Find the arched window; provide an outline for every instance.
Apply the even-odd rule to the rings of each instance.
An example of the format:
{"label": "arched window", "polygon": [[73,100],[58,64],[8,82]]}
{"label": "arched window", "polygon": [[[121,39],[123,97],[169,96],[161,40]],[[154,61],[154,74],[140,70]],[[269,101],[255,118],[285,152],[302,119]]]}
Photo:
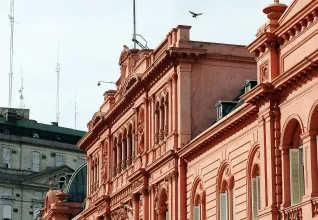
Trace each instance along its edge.
{"label": "arched window", "polygon": [[[283,137],[282,149],[283,153],[282,163],[283,167],[282,172],[283,172],[284,192],[283,191],[284,197],[284,203],[292,206],[300,203],[301,199],[304,194],[304,168],[303,151],[302,142],[300,138],[301,133],[301,127],[299,122],[296,118],[292,118],[292,119],[288,121],[287,125],[284,130]],[[290,189],[288,193],[288,188]]]}
{"label": "arched window", "polygon": [[165,188],[162,188],[160,191],[159,196],[159,200],[156,207],[156,220],[169,220],[168,200],[167,192]]}
{"label": "arched window", "polygon": [[251,181],[252,207],[252,220],[256,220],[257,218],[258,213],[260,209],[260,172],[258,164],[255,164],[253,167],[252,172]]}
{"label": "arched window", "polygon": [[63,176],[62,175],[59,179],[59,187],[61,190],[66,182],[66,178]]}
{"label": "arched window", "polygon": [[217,186],[218,186],[217,191],[218,189],[218,209],[219,213],[218,218],[220,220],[234,220],[235,218],[235,198],[234,177],[231,172],[230,166],[228,164],[224,164],[221,168],[219,174]]}
{"label": "arched window", "polygon": [[250,153],[249,155],[247,171],[248,183],[248,198],[247,196],[248,204],[249,209],[248,207],[249,212],[248,213],[249,219],[256,220],[260,209],[261,209],[261,195],[260,168],[260,150],[258,145],[252,148]]}
{"label": "arched window", "polygon": [[191,196],[191,202],[192,212],[191,217],[192,215],[192,220],[205,220],[206,218],[206,196],[205,189],[204,189],[202,181],[199,179],[197,179],[194,183]]}

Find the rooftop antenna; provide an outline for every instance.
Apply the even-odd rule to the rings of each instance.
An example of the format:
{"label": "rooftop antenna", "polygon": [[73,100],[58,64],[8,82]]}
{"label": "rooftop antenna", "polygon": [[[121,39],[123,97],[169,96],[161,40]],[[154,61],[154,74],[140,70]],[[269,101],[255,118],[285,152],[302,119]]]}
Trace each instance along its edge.
{"label": "rooftop antenna", "polygon": [[77,117],[78,111],[77,113],[77,108],[76,103],[77,105],[76,100],[76,89],[75,92],[75,114],[74,112],[75,120],[75,128],[76,130],[77,121]]}
{"label": "rooftop antenna", "polygon": [[57,76],[57,87],[56,102],[56,122],[59,123],[59,112],[60,114],[59,109],[59,80],[60,70],[59,55],[59,41],[58,43],[57,58],[57,62],[56,71],[55,69]]}
{"label": "rooftop antenna", "polygon": [[23,74],[22,69],[20,66],[21,74],[21,86],[19,90],[20,96],[20,106],[18,106],[22,109],[26,108],[25,107],[24,102],[23,89],[24,91],[23,82]]}
{"label": "rooftop antenna", "polygon": [[10,5],[10,13],[9,17],[11,29],[10,40],[10,61],[9,78],[9,96],[8,107],[11,108],[12,94],[12,84],[13,66],[13,54],[14,56],[13,46],[14,22],[15,24],[14,17],[14,0],[11,0]]}
{"label": "rooftop antenna", "polygon": [[[140,46],[143,49],[148,49],[147,45],[147,41],[139,34],[136,33],[136,15],[135,4],[135,0],[133,0],[133,27],[134,31],[133,33],[133,37],[132,41],[134,42],[134,49],[136,49],[136,48],[137,43],[139,47]],[[137,40],[136,36],[138,36],[142,38],[145,42],[145,45],[144,45],[140,42]]]}

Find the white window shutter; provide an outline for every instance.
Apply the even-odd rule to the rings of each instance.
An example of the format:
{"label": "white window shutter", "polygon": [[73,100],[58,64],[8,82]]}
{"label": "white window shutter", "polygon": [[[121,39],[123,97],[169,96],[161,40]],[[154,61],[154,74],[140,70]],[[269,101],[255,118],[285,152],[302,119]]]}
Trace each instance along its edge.
{"label": "white window shutter", "polygon": [[232,206],[233,210],[232,208],[233,217],[232,215],[232,220],[235,220],[235,216],[236,215],[235,211],[236,213],[235,208],[236,205],[235,200],[235,190],[233,186],[232,191]]}
{"label": "white window shutter", "polygon": [[56,155],[56,167],[62,166],[63,164],[63,156],[61,155]]}
{"label": "white window shutter", "polygon": [[3,167],[6,168],[11,168],[11,149],[7,148],[3,148]]}
{"label": "white window shutter", "polygon": [[260,187],[261,189],[260,184],[260,176],[256,176],[256,181],[257,189],[256,193],[257,201],[257,213],[258,215],[258,210],[260,210],[261,206],[260,194],[261,190]]}
{"label": "white window shutter", "polygon": [[200,213],[201,215],[200,210],[200,206],[194,206],[193,209],[194,216],[193,219],[196,220],[200,220],[201,219],[200,216],[201,218]]}
{"label": "white window shutter", "polygon": [[32,170],[35,172],[39,172],[40,170],[40,154],[39,152],[35,152],[34,150],[33,155],[33,163]]}
{"label": "white window shutter", "polygon": [[290,162],[290,180],[291,200],[291,204],[292,206],[299,203],[300,201],[300,171],[300,162],[299,157],[300,159],[299,149],[291,149],[289,150]]}
{"label": "white window shutter", "polygon": [[221,193],[220,196],[220,220],[228,220],[228,206],[227,197],[227,193],[225,192],[226,193]]}
{"label": "white window shutter", "polygon": [[258,211],[257,206],[257,182],[256,178],[252,178],[252,220],[256,220],[257,218]]}
{"label": "white window shutter", "polygon": [[300,201],[302,197],[305,193],[304,175],[304,151],[301,145],[301,148],[299,150],[299,159],[300,163],[299,161],[300,168],[299,166],[300,180],[299,178],[300,186]]}
{"label": "white window shutter", "polygon": [[12,217],[12,206],[10,205],[3,205],[3,219],[7,218],[5,219],[11,219]]}

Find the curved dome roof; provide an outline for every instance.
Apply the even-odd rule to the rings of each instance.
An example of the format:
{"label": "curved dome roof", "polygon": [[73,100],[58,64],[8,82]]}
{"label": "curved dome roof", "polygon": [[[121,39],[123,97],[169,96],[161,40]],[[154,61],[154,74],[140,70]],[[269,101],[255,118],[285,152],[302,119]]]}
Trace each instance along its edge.
{"label": "curved dome roof", "polygon": [[75,171],[70,179],[68,184],[65,190],[65,194],[66,192],[68,196],[67,197],[66,202],[77,202],[82,203],[84,202],[86,198],[87,184],[87,165],[86,163],[81,166]]}

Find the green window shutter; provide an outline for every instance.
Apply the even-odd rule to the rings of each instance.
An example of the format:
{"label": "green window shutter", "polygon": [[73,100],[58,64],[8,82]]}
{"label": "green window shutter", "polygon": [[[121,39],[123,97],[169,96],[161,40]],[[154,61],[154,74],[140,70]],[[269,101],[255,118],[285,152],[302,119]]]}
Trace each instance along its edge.
{"label": "green window shutter", "polygon": [[291,204],[292,206],[298,204],[300,201],[300,162],[299,157],[300,159],[299,149],[291,149],[289,150],[290,162],[290,180],[291,200]]}
{"label": "green window shutter", "polygon": [[200,220],[200,206],[194,206],[193,208],[194,218],[192,219],[196,220]]}
{"label": "green window shutter", "polygon": [[256,195],[257,199],[257,215],[258,213],[258,209],[259,211],[261,206],[260,195],[261,190],[260,187],[260,176],[256,176],[257,193]]}
{"label": "green window shutter", "polygon": [[233,186],[232,191],[232,206],[233,204],[232,208],[233,206],[232,214],[233,212],[232,220],[235,220],[235,215],[236,215],[235,211],[236,213],[235,208],[236,205],[235,200],[235,190]]}
{"label": "green window shutter", "polygon": [[221,193],[220,196],[220,220],[228,220],[228,206],[227,197],[227,193],[225,192],[226,193]]}
{"label": "green window shutter", "polygon": [[252,178],[252,220],[256,220],[257,218],[257,199],[258,201],[257,196],[257,180],[256,178]]}

